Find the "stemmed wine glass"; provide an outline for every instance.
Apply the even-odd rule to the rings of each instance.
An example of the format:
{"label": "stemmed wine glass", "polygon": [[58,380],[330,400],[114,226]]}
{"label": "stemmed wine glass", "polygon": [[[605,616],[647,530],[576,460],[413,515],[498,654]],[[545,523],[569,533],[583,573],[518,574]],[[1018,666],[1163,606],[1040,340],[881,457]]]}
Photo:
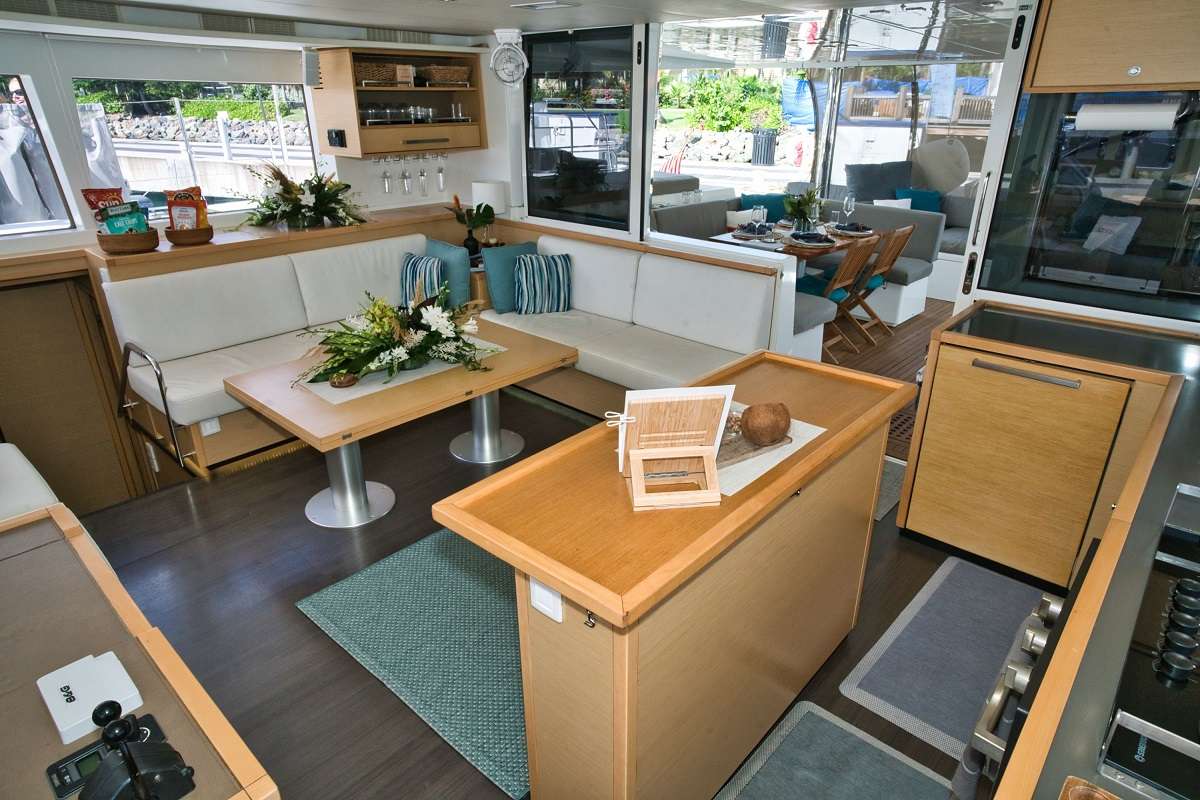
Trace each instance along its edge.
{"label": "stemmed wine glass", "polygon": [[845,225],[850,225],[850,216],[854,213],[856,201],[855,195],[852,193],[847,193],[844,198],[842,207],[846,217]]}

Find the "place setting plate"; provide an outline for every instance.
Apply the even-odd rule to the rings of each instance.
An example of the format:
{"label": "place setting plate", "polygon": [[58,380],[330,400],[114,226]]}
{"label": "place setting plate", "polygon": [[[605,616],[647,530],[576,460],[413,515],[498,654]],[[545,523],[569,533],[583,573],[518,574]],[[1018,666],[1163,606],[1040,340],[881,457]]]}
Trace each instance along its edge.
{"label": "place setting plate", "polygon": [[846,229],[838,225],[828,224],[825,227],[826,233],[832,236],[848,238],[862,238],[870,236],[874,234],[873,229],[866,227],[857,230],[853,229]]}

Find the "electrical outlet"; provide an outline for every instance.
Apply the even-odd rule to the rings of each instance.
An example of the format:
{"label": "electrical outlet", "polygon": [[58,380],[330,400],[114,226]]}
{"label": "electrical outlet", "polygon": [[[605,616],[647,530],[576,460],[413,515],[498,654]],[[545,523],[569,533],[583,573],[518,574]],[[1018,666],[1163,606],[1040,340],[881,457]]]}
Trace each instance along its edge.
{"label": "electrical outlet", "polygon": [[152,471],[156,473],[160,472],[160,468],[158,462],[155,447],[149,442],[143,442],[146,450],[148,463]]}
{"label": "electrical outlet", "polygon": [[221,431],[221,426],[218,418],[210,418],[201,421],[199,425],[201,434],[203,436],[209,436],[217,434]]}
{"label": "electrical outlet", "polygon": [[561,594],[543,584],[534,578],[530,577],[530,598],[531,606],[556,622],[562,623],[563,613]]}

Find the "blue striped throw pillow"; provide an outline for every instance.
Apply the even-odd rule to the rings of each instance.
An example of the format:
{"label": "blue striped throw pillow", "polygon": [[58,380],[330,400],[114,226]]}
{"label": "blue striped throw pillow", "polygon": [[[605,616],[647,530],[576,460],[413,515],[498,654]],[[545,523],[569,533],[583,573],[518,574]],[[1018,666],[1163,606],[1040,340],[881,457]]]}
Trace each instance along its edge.
{"label": "blue striped throw pillow", "polygon": [[437,295],[443,282],[443,262],[438,258],[430,256],[420,256],[410,253],[405,253],[400,278],[400,304],[406,306],[416,297],[418,285],[420,286],[423,300]]}
{"label": "blue striped throw pillow", "polygon": [[517,257],[514,270],[515,286],[515,311],[519,314],[535,314],[566,311],[571,308],[571,285],[572,265],[571,256],[566,254],[550,255],[526,254]]}

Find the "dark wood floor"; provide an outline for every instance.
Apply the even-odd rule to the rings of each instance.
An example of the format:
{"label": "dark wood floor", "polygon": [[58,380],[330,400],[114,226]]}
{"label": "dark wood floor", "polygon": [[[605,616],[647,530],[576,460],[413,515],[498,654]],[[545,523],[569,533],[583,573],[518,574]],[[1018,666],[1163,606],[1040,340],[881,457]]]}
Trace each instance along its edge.
{"label": "dark wood floor", "polygon": [[[396,489],[397,506],[386,518],[354,532],[324,530],[309,524],[302,513],[306,499],[325,485],[324,463],[315,451],[305,451],[208,483],[194,481],[90,515],[84,522],[152,623],[161,628],[279,785],[286,800],[503,798],[503,794],[439,737],[406,706],[295,608],[295,602],[377,561],[437,529],[430,515],[431,503],[486,476],[492,469],[458,463],[446,452],[449,439],[469,426],[468,409],[462,405],[363,442],[366,473]],[[893,513],[876,525],[859,624],[802,695],[944,775],[952,773],[951,759],[839,695],[837,686],[946,557],[940,550],[897,534]],[[501,401],[504,424],[527,437],[526,456],[578,431],[583,423],[507,395]]]}
{"label": "dark wood floor", "polygon": [[[880,335],[876,329],[870,329],[879,344],[871,346],[855,333],[849,334],[863,351],[857,355],[843,343],[833,345],[833,354],[841,365],[862,371],[912,382],[925,360],[932,330],[952,316],[954,303],[929,298],[923,313],[893,328],[894,335],[890,337]],[[915,405],[898,413],[894,419],[888,442],[887,455],[907,461]],[[839,324],[848,330],[844,322]]]}

